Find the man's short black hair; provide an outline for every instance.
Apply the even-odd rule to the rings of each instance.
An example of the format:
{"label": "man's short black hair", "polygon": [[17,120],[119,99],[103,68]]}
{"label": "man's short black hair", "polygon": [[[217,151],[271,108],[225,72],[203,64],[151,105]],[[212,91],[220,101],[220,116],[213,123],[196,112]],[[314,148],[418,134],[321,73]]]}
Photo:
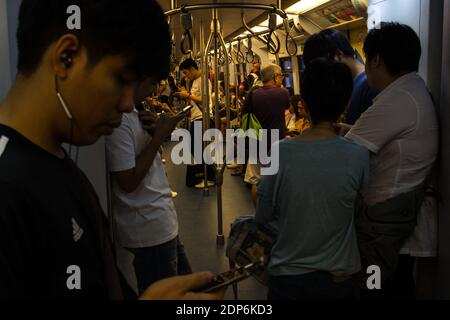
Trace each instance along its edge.
{"label": "man's short black hair", "polygon": [[[130,59],[130,67],[132,71],[143,77],[164,78],[168,75],[171,48],[169,28],[161,8],[155,0],[135,0],[131,1],[115,0],[23,0],[20,9],[17,37],[19,54],[18,61],[18,71],[25,75],[30,75],[37,69],[47,48],[55,41],[62,36],[69,33],[76,35],[82,45],[88,50],[89,62],[92,66],[107,55],[122,55]],[[69,30],[66,23],[70,16],[66,11],[70,5],[77,5],[81,10],[81,30]]]}
{"label": "man's short black hair", "polygon": [[339,50],[346,56],[349,57],[355,57],[355,52],[346,36],[341,32],[337,30],[333,29],[327,29],[311,36],[306,42],[304,48],[303,59],[306,66],[314,59],[323,57],[324,58],[333,59]]}
{"label": "man's short black hair", "polygon": [[312,123],[316,124],[327,121],[333,122],[337,121],[339,117],[345,110],[352,94],[353,86],[353,80],[351,71],[349,67],[342,63],[338,62],[333,59],[319,58],[310,62],[306,68],[301,81],[301,95],[311,118]]}
{"label": "man's short black hair", "polygon": [[413,29],[407,25],[396,23],[382,23],[380,29],[372,29],[368,34],[365,41],[363,49],[368,61],[372,60],[377,54],[382,58],[389,72],[392,75],[396,76],[404,73],[415,72],[419,71],[419,64],[422,51],[419,37]]}
{"label": "man's short black hair", "polygon": [[189,70],[190,68],[194,68],[196,70],[200,69],[199,68],[197,64],[193,59],[189,58],[188,58],[181,63],[179,67],[180,70]]}

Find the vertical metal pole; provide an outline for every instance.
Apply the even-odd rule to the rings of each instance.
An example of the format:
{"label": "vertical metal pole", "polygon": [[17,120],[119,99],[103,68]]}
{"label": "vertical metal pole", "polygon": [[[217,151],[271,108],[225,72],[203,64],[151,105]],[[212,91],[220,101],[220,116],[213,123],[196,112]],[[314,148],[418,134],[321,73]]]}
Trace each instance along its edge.
{"label": "vertical metal pole", "polygon": [[[170,9],[173,10],[176,8],[176,0],[171,0],[171,4]],[[172,18],[172,16],[169,16],[168,19],[169,24],[171,24]]]}
{"label": "vertical metal pole", "polygon": [[[276,61],[277,65],[280,65],[280,59],[279,54],[276,54]],[[278,9],[281,9],[282,7],[282,0],[278,0]],[[281,47],[281,43],[280,41],[280,45]],[[288,32],[288,30],[285,31]]]}
{"label": "vertical metal pole", "polygon": [[[202,70],[202,78],[203,100],[203,126],[204,132],[209,129],[210,117],[210,109],[209,80],[209,76],[208,58],[209,52],[213,38],[214,34],[211,33],[207,44],[205,48],[204,48],[202,60],[203,61]],[[207,166],[204,161],[204,196],[209,196],[208,180],[207,173]],[[202,147],[206,148],[206,142],[204,142]]]}
{"label": "vertical metal pole", "polygon": [[220,94],[219,86],[219,82],[218,78],[219,74],[218,57],[219,54],[218,49],[218,24],[217,9],[213,9],[213,22],[214,44],[214,69],[215,75],[214,79],[215,107],[215,125],[216,129],[220,129],[219,100],[219,92]]}
{"label": "vertical metal pole", "polygon": [[[200,45],[201,55],[200,57],[201,61],[200,66],[201,64],[202,90],[202,100],[203,110],[205,111],[209,97],[208,96],[208,91],[206,83],[207,83],[207,79],[205,76],[205,69],[207,68],[207,64],[205,64],[205,61],[203,57],[203,51],[205,50],[204,27],[203,22],[201,19],[200,26]],[[206,126],[205,114],[203,111],[202,122],[202,126],[203,130],[204,130]],[[205,196],[209,196],[209,192],[208,188],[203,190],[203,195]],[[207,173],[207,172],[205,164],[203,164],[203,170],[205,177]],[[205,147],[205,144],[202,138],[202,152]]]}
{"label": "vertical metal pole", "polygon": [[[230,86],[230,70],[229,63],[230,63],[228,55],[226,54],[225,59],[224,82],[226,103],[226,115],[227,119],[226,128],[230,130],[230,110],[231,106],[229,94]],[[218,34],[218,38],[220,41],[220,45],[223,49],[226,52],[226,45],[221,33]]]}
{"label": "vertical metal pole", "polygon": [[194,59],[198,58],[196,57],[197,51],[197,35],[194,33],[192,37],[193,42],[193,46],[191,50],[191,55],[192,59],[196,60]]}
{"label": "vertical metal pole", "polygon": [[[218,10],[213,8],[213,23],[214,45],[214,56],[215,84],[214,88],[215,94],[215,121],[216,129],[220,129],[221,124],[219,111],[219,98],[220,100],[219,91],[220,93],[218,77],[219,75],[218,56],[218,41],[220,36],[219,32],[218,19]],[[222,166],[225,166],[225,164],[219,164],[222,159],[218,159],[218,154],[216,149],[216,163],[215,167],[216,175],[217,206],[218,229],[217,240],[217,245],[224,245],[225,241],[223,233],[223,211],[222,196],[223,174],[223,170]]]}
{"label": "vertical metal pole", "polygon": [[[206,50],[201,58],[202,64],[201,62],[202,81],[203,103],[203,114],[202,121],[203,133],[207,129],[208,125],[206,118],[206,113],[209,113],[209,92],[207,72],[208,66],[207,60],[205,56],[204,57]],[[204,187],[203,192],[203,196],[209,196],[208,180],[207,175],[207,167],[203,160]],[[202,52],[206,49],[204,45],[204,28],[203,21],[201,21],[201,30],[200,39],[202,46]],[[202,155],[204,150],[206,145],[202,137]]]}
{"label": "vertical metal pole", "polygon": [[[236,93],[236,107],[238,107],[239,101],[239,87],[240,85],[238,72],[238,67],[237,65],[233,63],[234,64],[233,66],[235,71]],[[240,108],[236,111],[238,111],[238,117],[239,123],[241,123],[242,117],[242,108]]]}

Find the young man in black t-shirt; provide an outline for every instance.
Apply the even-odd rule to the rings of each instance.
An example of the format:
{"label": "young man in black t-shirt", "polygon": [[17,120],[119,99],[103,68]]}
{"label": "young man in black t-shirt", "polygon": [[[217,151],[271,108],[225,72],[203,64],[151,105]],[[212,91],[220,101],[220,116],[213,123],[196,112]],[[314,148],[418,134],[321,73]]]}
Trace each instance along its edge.
{"label": "young man in black t-shirt", "polygon": [[[22,0],[17,36],[19,53],[17,79],[0,107],[0,299],[79,299],[123,299],[125,295],[115,263],[103,213],[94,190],[86,178],[61,147],[64,142],[79,146],[93,144],[103,135],[110,135],[120,124],[123,113],[132,111],[135,102],[143,100],[147,92],[139,92],[144,80],[159,80],[167,76],[170,52],[169,30],[161,9],[154,0],[136,0],[129,2],[118,0]],[[204,294],[193,292],[211,281],[210,273],[200,273],[190,276],[168,279],[156,284],[140,298],[147,299],[213,299],[222,297],[224,293]],[[81,29],[67,30],[68,8],[76,4],[81,10]],[[147,41],[149,35],[154,36],[154,42]]]}

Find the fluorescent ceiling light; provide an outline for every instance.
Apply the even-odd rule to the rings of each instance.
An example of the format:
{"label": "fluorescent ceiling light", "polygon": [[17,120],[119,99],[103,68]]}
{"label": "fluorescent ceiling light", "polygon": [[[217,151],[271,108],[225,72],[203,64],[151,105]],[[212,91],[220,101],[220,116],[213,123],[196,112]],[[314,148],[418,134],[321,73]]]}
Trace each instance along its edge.
{"label": "fluorescent ceiling light", "polygon": [[237,36],[232,40],[234,40],[239,39],[237,38],[242,37],[250,34],[250,32],[249,31],[245,31],[245,32]]}
{"label": "fluorescent ceiling light", "polygon": [[[285,10],[288,14],[288,19],[293,19],[297,14],[305,12],[315,8],[324,4],[332,0],[301,0],[292,5]],[[264,31],[268,30],[268,26],[269,20],[267,19],[258,25],[250,29],[255,33]],[[281,25],[283,22],[283,18],[277,15],[277,25]],[[250,34],[246,30],[245,32],[234,38],[235,39]]]}
{"label": "fluorescent ceiling light", "polygon": [[[258,26],[265,27],[267,30],[269,25],[269,21],[268,19],[266,20],[258,25]],[[279,25],[283,23],[283,18],[277,15],[277,25]]]}
{"label": "fluorescent ceiling light", "polygon": [[[258,25],[258,26],[263,27],[266,29],[268,29],[268,23],[269,23],[268,19],[266,20]],[[279,16],[277,16],[277,25],[281,25],[283,22],[283,18]],[[290,20],[294,18],[296,16],[292,14],[288,14],[288,20]]]}
{"label": "fluorescent ceiling light", "polygon": [[324,4],[331,1],[332,0],[301,0],[286,9],[286,12],[300,14],[304,13]]}
{"label": "fluorescent ceiling light", "polygon": [[265,26],[256,26],[250,29],[255,33],[261,32],[267,30],[267,26],[263,27]]}

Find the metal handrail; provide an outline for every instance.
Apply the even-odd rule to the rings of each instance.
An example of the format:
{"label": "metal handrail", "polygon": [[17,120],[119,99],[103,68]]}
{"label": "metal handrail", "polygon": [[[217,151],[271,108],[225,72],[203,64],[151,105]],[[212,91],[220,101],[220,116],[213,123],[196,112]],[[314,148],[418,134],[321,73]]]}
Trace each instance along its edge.
{"label": "metal handrail", "polygon": [[284,19],[288,17],[284,10],[278,8],[274,5],[257,4],[245,3],[212,3],[210,4],[203,4],[187,5],[165,12],[165,14],[167,17],[185,12],[197,11],[197,10],[220,9],[251,9],[268,11],[272,11],[280,16]]}
{"label": "metal handrail", "polygon": [[[241,21],[244,27],[251,35],[251,36],[256,37],[256,39],[268,47],[269,52],[275,52],[280,50],[272,45],[275,43],[272,41],[267,41],[262,37],[260,35],[266,34],[271,32],[271,30],[265,30],[261,32],[255,33],[248,25],[245,19],[245,14],[243,10],[241,12]],[[240,37],[234,40],[235,41],[239,41],[242,39],[248,38],[248,36],[244,36],[246,37]]]}

